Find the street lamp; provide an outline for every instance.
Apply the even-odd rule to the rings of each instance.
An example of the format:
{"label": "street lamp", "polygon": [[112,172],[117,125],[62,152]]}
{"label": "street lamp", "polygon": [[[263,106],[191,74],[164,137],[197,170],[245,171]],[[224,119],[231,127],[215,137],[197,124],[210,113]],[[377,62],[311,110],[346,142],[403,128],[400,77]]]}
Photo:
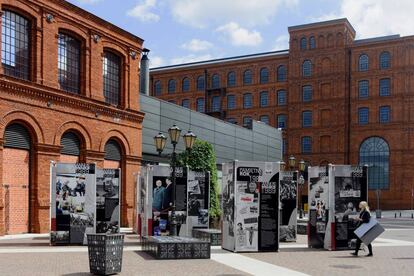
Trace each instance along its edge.
{"label": "street lamp", "polygon": [[[178,144],[181,132],[180,128],[174,124],[173,126],[168,129],[170,139],[173,146],[173,150],[171,155],[172,177],[172,189],[173,187],[172,194],[171,213],[171,217],[170,236],[177,236],[177,220],[175,211],[176,209],[176,149],[176,145]],[[154,143],[157,151],[160,156],[165,147],[167,138],[161,132],[154,137]],[[183,134],[186,150],[191,150],[194,144],[197,137],[190,129],[184,136]]]}
{"label": "street lamp", "polygon": [[305,170],[305,162],[303,159],[299,162],[298,167],[300,172],[304,172]]}
{"label": "street lamp", "polygon": [[292,170],[295,166],[296,164],[296,158],[292,155],[291,155],[288,160],[289,166]]}
{"label": "street lamp", "polygon": [[284,171],[286,168],[286,163],[284,161],[280,161],[279,163],[280,167],[280,171]]}

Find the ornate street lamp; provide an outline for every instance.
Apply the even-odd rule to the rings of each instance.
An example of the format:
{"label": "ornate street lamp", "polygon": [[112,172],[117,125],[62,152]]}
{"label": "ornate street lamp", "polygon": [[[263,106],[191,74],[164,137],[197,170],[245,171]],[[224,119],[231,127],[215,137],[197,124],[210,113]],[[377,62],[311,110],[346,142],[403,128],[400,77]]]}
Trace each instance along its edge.
{"label": "ornate street lamp", "polygon": [[[168,129],[168,133],[173,146],[173,150],[171,155],[172,177],[172,202],[170,203],[171,207],[171,215],[170,236],[177,236],[177,228],[176,205],[176,145],[178,144],[181,132],[180,128],[174,124],[173,126]],[[165,147],[167,138],[161,132],[154,137],[154,143],[157,151],[161,156],[161,154]],[[183,134],[186,150],[191,150],[194,144],[197,137],[190,129],[184,136]]]}
{"label": "ornate street lamp", "polygon": [[184,140],[185,144],[187,150],[191,150],[192,149],[197,137],[190,129],[186,134],[183,135]]}
{"label": "ornate street lamp", "polygon": [[296,160],[294,156],[292,155],[291,155],[288,160],[289,166],[292,170],[294,168],[296,164]]}
{"label": "ornate street lamp", "polygon": [[280,161],[279,163],[280,167],[280,171],[284,171],[286,168],[286,163],[284,161]]}
{"label": "ornate street lamp", "polygon": [[305,170],[305,162],[303,159],[299,162],[298,167],[300,172],[304,172]]}

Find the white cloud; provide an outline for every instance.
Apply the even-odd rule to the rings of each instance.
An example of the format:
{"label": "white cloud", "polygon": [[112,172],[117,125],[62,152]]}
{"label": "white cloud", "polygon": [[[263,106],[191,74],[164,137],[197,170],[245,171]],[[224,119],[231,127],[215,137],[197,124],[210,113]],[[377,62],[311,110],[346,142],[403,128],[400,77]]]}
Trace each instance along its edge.
{"label": "white cloud", "polygon": [[153,56],[151,57],[150,55],[150,68],[153,68],[163,66],[168,64],[165,64],[165,60],[162,57],[158,56]]}
{"label": "white cloud", "polygon": [[216,31],[224,35],[225,38],[230,41],[232,45],[237,46],[256,46],[262,43],[263,40],[260,32],[254,30],[250,31],[240,26],[234,22],[229,23],[221,26],[216,29]]}
{"label": "white cloud", "polygon": [[339,12],[326,15],[318,19],[329,19],[341,17],[346,17],[354,27],[357,33],[358,38],[365,38],[377,36],[395,34],[408,35],[412,35],[414,31],[414,19],[413,15],[414,7],[414,1],[410,0],[400,0],[396,1],[382,0],[342,0],[341,7]]}
{"label": "white cloud", "polygon": [[210,60],[214,58],[212,55],[208,54],[200,55],[191,54],[186,56],[176,57],[171,59],[170,64],[178,64],[195,62],[200,61]]}
{"label": "white cloud", "polygon": [[257,0],[253,1],[245,0],[169,0],[172,14],[175,20],[183,24],[201,28],[206,27],[209,25],[221,25],[227,22],[243,22],[243,25],[248,26],[253,26],[267,24],[274,18],[278,11],[285,7],[293,7],[298,5],[299,0]]}
{"label": "white cloud", "polygon": [[127,11],[127,15],[138,19],[143,22],[156,22],[160,19],[159,15],[151,11],[151,10],[155,8],[157,3],[157,0],[143,0],[133,8],[131,10]]}
{"label": "white cloud", "polygon": [[285,50],[289,48],[289,35],[281,35],[277,37],[275,41],[274,46],[272,50],[276,51],[277,50]]}
{"label": "white cloud", "polygon": [[213,44],[207,41],[198,39],[192,39],[192,40],[181,45],[181,48],[194,52],[205,51],[211,49],[213,46]]}

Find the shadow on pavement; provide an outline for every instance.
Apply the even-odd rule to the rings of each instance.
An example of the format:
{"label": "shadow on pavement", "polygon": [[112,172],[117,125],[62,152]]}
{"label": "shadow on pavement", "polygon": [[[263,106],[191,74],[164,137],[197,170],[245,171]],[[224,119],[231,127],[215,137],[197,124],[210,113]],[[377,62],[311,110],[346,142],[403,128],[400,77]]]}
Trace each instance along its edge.
{"label": "shadow on pavement", "polygon": [[150,255],[143,251],[132,251],[136,254],[141,257],[145,260],[157,260],[154,258]]}

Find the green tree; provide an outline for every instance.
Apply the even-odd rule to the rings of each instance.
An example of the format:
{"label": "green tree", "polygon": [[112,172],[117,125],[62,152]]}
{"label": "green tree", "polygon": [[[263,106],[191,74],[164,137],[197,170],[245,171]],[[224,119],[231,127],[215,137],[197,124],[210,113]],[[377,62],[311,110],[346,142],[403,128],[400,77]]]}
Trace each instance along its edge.
{"label": "green tree", "polygon": [[177,166],[189,166],[190,170],[209,171],[210,173],[210,204],[209,215],[213,220],[217,221],[221,214],[220,204],[219,199],[218,182],[216,162],[216,158],[215,153],[211,144],[205,141],[197,139],[191,151],[185,151],[177,155]]}

